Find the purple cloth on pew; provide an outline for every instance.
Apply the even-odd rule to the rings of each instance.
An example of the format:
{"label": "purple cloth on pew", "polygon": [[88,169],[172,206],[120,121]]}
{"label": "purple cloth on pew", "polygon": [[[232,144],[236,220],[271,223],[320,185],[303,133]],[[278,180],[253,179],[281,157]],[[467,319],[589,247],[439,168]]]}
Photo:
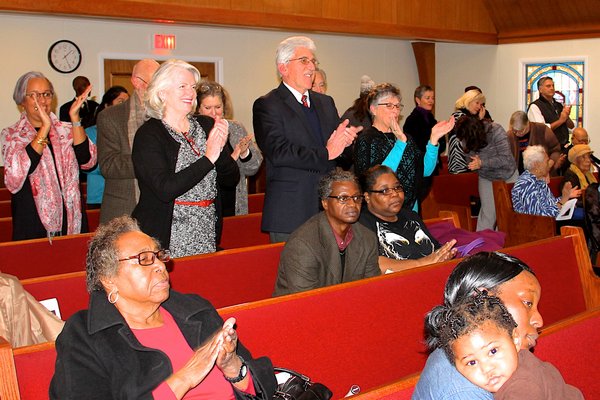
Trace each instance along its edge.
{"label": "purple cloth on pew", "polygon": [[456,246],[454,247],[465,246],[477,239],[483,239],[483,243],[470,250],[467,254],[474,254],[483,251],[495,251],[500,249],[503,247],[505,240],[505,233],[488,229],[476,232],[473,232],[454,227],[454,225],[448,222],[441,222],[428,227],[430,233],[442,244],[454,239],[458,240]]}

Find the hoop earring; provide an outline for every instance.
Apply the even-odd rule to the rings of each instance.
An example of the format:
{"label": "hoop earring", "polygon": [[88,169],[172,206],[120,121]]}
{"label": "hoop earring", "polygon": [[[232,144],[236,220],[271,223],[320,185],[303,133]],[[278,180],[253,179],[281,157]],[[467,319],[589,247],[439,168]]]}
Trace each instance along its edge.
{"label": "hoop earring", "polygon": [[[114,304],[118,301],[119,297],[119,294],[117,289],[115,288],[108,294],[107,298],[109,302],[109,303]],[[112,298],[113,294],[117,296],[114,297],[114,301]]]}

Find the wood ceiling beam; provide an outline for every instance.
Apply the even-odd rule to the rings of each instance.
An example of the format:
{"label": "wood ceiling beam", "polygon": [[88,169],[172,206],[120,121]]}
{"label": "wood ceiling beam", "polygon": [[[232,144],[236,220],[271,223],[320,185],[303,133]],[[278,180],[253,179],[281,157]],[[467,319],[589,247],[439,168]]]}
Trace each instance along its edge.
{"label": "wood ceiling beam", "polygon": [[60,0],[40,0],[35,2],[20,0],[3,0],[0,9],[6,11],[47,14],[148,21],[159,23],[199,24],[264,29],[287,30],[298,30],[304,32],[314,32],[405,39],[484,44],[498,44],[496,32],[481,32],[448,28],[423,27],[422,25],[404,25],[392,23],[388,21],[349,20],[341,18],[328,18],[311,15],[301,15],[286,13],[263,12],[220,7],[215,8],[190,5],[184,2],[167,4],[166,0],[160,1],[133,1],[129,0],[101,1],[77,0],[64,1]]}

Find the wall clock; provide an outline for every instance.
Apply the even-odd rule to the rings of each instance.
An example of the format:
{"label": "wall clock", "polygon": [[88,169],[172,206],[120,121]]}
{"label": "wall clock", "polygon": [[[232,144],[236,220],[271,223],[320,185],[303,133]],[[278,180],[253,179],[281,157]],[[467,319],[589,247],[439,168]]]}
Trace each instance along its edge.
{"label": "wall clock", "polygon": [[61,73],[70,73],[76,70],[80,66],[82,59],[80,48],[73,42],[68,40],[59,40],[50,46],[48,53],[48,61],[52,68]]}

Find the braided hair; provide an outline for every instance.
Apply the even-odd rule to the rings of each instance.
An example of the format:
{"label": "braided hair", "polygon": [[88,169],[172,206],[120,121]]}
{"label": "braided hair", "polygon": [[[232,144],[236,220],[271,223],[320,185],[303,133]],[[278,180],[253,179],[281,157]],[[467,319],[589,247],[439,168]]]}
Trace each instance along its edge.
{"label": "braided hair", "polygon": [[455,355],[452,346],[455,341],[481,327],[486,321],[490,321],[512,336],[513,330],[517,325],[512,316],[499,298],[488,294],[486,290],[480,291],[476,289],[476,294],[466,299],[462,302],[453,307],[443,306],[439,306],[435,307],[433,312],[439,313],[440,317],[439,338],[440,346],[444,351],[450,362],[454,364]]}

